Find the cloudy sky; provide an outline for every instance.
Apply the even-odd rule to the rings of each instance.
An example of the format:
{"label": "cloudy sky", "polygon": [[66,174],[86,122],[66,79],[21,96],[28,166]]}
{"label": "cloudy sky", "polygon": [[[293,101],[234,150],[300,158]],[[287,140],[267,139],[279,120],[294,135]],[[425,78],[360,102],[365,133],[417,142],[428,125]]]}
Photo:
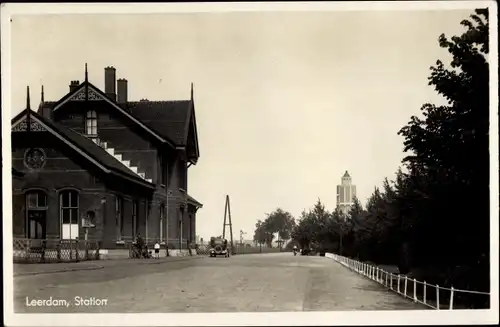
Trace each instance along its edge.
{"label": "cloudy sky", "polygon": [[357,187],[358,195],[363,203],[385,176],[393,178],[403,156],[402,140],[396,133],[424,103],[441,101],[427,83],[429,68],[439,58],[447,60],[447,52],[438,46],[437,39],[442,32],[452,36],[463,31],[459,24],[472,10],[449,10],[445,11],[269,12],[154,14],[144,15],[66,15],[14,16],[12,22],[11,74],[12,106],[11,117],[25,108],[25,85],[32,88],[31,108],[38,106],[40,86],[44,84],[46,100],[57,100],[67,94],[69,80],[84,80],[84,64],[88,63],[90,82],[103,89],[105,66],[115,66],[118,77],[129,80],[129,99],[169,100],[189,98],[191,81],[194,86],[201,157],[198,164],[190,168],[189,193],[205,205],[198,213],[197,232],[204,238],[221,233],[226,193],[230,196],[234,235],[238,239],[240,228],[248,233],[245,238],[251,239],[256,221],[280,206],[297,217],[303,209],[309,208],[320,198],[330,210],[336,206],[336,186],[347,169]]}

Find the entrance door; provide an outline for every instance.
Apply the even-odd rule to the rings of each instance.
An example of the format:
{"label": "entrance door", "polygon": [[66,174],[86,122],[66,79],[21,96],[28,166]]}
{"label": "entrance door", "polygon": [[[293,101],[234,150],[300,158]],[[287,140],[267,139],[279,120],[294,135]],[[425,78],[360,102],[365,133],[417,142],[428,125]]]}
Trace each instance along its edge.
{"label": "entrance door", "polygon": [[46,236],[47,202],[47,198],[45,193],[42,191],[34,190],[26,193],[26,237],[30,239],[44,239]]}
{"label": "entrance door", "polygon": [[46,239],[46,210],[28,210],[28,237],[31,239]]}

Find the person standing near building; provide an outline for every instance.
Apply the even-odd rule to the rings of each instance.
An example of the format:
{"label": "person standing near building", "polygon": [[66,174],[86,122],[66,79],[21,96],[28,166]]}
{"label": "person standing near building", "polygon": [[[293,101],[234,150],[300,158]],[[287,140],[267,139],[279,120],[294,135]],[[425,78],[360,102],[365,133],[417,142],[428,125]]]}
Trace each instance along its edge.
{"label": "person standing near building", "polygon": [[158,260],[159,259],[160,245],[158,240],[157,240],[154,246],[155,256]]}

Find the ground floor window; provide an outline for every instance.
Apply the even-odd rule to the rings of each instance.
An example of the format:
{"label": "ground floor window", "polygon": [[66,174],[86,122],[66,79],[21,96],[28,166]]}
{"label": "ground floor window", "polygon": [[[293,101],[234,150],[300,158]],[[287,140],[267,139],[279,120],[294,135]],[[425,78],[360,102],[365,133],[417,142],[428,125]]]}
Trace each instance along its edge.
{"label": "ground floor window", "polygon": [[46,223],[47,201],[47,197],[44,191],[30,191],[26,193],[26,237],[32,239],[42,239],[46,238]]}
{"label": "ground floor window", "polygon": [[62,239],[77,239],[79,235],[79,221],[78,217],[79,211],[79,196],[78,192],[71,190],[66,191],[62,191],[59,196],[60,211],[61,231]]}

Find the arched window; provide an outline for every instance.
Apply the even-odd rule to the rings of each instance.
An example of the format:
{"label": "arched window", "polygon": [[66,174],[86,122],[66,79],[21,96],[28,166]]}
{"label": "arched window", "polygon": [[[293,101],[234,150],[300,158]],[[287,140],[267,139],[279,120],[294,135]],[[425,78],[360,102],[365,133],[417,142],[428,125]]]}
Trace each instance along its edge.
{"label": "arched window", "polygon": [[46,192],[35,190],[37,191],[30,191],[26,193],[27,207],[29,209],[46,209],[47,207],[47,197],[45,193]]}
{"label": "arched window", "polygon": [[85,134],[88,136],[93,137],[97,137],[97,114],[95,110],[88,110],[86,114],[86,119]]}
{"label": "arched window", "polygon": [[61,230],[62,239],[74,239],[78,238],[79,234],[79,195],[77,191],[70,190],[60,192],[59,198],[60,210],[60,217],[62,232]]}
{"label": "arched window", "polygon": [[47,197],[45,192],[36,190],[37,191],[30,191],[25,194],[26,198],[26,229],[25,227],[26,236],[31,239],[44,239],[46,235],[46,223],[47,201]]}

